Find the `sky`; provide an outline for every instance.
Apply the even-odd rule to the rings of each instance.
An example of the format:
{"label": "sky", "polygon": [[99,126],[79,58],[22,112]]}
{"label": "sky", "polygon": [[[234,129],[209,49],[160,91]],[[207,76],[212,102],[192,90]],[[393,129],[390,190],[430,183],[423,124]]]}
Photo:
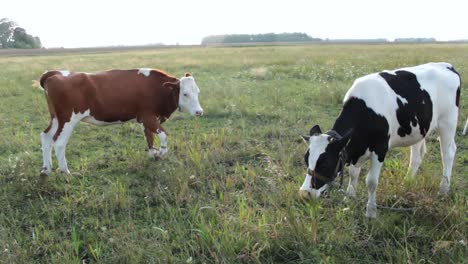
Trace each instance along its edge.
{"label": "sky", "polygon": [[434,37],[438,40],[468,39],[468,0],[395,0],[389,1],[373,0],[283,0],[279,1],[251,0],[233,0],[229,1],[217,0],[167,0],[163,1],[151,0],[114,1],[96,0],[1,0],[0,5],[0,18],[8,18],[16,22],[30,34],[39,37],[46,48],[63,47],[67,48],[128,45],[141,45],[161,43],[168,44],[200,44],[203,37],[210,35],[303,32],[313,37],[337,39],[376,38],[385,38],[390,40],[407,37]]}

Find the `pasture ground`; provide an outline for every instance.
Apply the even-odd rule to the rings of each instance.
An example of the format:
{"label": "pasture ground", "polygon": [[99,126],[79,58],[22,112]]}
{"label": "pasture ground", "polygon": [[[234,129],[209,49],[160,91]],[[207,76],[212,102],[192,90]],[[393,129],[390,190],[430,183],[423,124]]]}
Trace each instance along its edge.
{"label": "pasture ground", "polygon": [[[429,44],[425,45],[331,45],[227,48],[186,48],[122,51],[24,56],[0,55],[0,263],[188,263],[462,263],[467,261],[467,216],[468,136],[462,137],[461,131],[468,114],[468,45]],[[372,72],[425,63],[432,61],[451,62],[466,81],[462,81],[461,108],[456,142],[458,146],[450,193],[446,198],[436,196],[442,170],[437,134],[428,138],[428,152],[415,181],[404,180],[409,158],[409,148],[392,150],[387,157],[378,188],[378,203],[387,206],[414,208],[415,212],[396,212],[380,209],[376,221],[364,217],[367,197],[364,169],[359,180],[358,196],[355,201],[345,202],[342,194],[336,191],[320,202],[304,201],[298,197],[298,190],[304,178],[305,168],[303,157],[307,147],[299,136],[306,133],[312,125],[319,123],[323,129],[329,129],[340,111],[342,98],[355,78]],[[48,116],[44,94],[30,85],[47,69],[66,69],[90,72],[115,68],[156,67],[180,77],[186,71],[193,73],[201,90],[200,100],[206,115],[197,119],[177,112],[164,124],[169,136],[169,155],[162,160],[153,161],[148,158],[142,128],[136,123],[105,127],[78,124],[68,145],[67,154],[72,177],[53,173],[43,185],[39,184],[39,173],[42,163],[39,133],[47,126]]]}

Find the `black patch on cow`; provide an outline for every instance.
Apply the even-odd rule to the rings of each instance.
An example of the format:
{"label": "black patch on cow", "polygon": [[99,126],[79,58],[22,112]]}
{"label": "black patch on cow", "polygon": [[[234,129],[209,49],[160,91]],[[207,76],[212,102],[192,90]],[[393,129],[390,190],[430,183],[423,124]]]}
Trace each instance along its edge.
{"label": "black patch on cow", "polygon": [[453,68],[455,67],[448,67],[446,68],[458,75],[460,81],[460,85],[457,90],[456,94],[455,103],[458,108],[459,106],[459,104],[461,92],[461,79],[460,74]]}
{"label": "black patch on cow", "polygon": [[[334,144],[329,144],[325,150],[325,152],[320,155],[315,166],[314,173],[320,177],[313,176],[311,184],[313,188],[318,189],[327,183],[332,182],[337,175],[334,175],[338,160],[339,151],[335,151]],[[308,160],[310,152],[309,149],[304,156],[305,162],[307,167],[309,167],[309,162]]]}
{"label": "black patch on cow", "polygon": [[395,72],[395,75],[384,71],[378,74],[383,78],[384,78],[394,92],[403,98],[407,100],[407,103],[403,103],[398,97],[397,100],[398,108],[396,111],[396,115],[400,126],[398,129],[398,135],[401,137],[411,134],[412,126],[417,126],[419,123],[420,133],[424,138],[429,130],[432,117],[432,101],[427,91],[421,89],[421,86],[417,79],[415,74],[408,71],[401,70]]}
{"label": "black patch on cow", "polygon": [[447,67],[447,69],[448,69],[456,74],[460,77],[460,74],[453,68],[455,67]]}
{"label": "black patch on cow", "polygon": [[456,99],[455,103],[458,108],[459,106],[460,97],[461,93],[461,89],[460,86],[459,86],[456,93]]}
{"label": "black patch on cow", "polygon": [[388,149],[389,135],[389,125],[387,120],[382,116],[374,112],[372,109],[368,108],[364,100],[354,97],[350,97],[345,103],[342,110],[333,127],[334,130],[343,135],[344,134],[351,129],[353,129],[350,141],[346,146],[347,159],[346,164],[356,164],[360,157],[364,155],[367,149],[377,155],[380,162],[384,161]]}

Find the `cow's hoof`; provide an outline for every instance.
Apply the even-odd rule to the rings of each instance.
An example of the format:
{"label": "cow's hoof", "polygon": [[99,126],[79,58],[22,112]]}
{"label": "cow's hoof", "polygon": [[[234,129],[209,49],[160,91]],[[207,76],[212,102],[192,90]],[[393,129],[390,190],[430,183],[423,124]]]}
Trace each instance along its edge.
{"label": "cow's hoof", "polygon": [[159,159],[159,155],[156,154],[158,153],[149,153],[148,155],[150,159],[154,160],[158,160]]}
{"label": "cow's hoof", "polygon": [[407,174],[404,178],[403,177],[404,182],[409,183],[413,182],[415,179],[415,177],[413,177]]}
{"label": "cow's hoof", "polygon": [[366,217],[368,218],[375,219],[377,216],[377,206],[375,204],[371,205],[372,204],[367,204],[366,211]]}
{"label": "cow's hoof", "polygon": [[159,151],[159,157],[161,158],[167,155],[168,151],[167,148],[161,148]]}
{"label": "cow's hoof", "polygon": [[154,148],[151,148],[148,153],[148,154],[150,158],[151,159],[158,160],[165,154],[162,154],[162,152]]}
{"label": "cow's hoof", "polygon": [[311,193],[306,190],[302,189],[300,190],[299,191],[299,196],[303,199],[310,199],[311,197]]}
{"label": "cow's hoof", "polygon": [[51,172],[44,168],[41,171],[40,176],[39,174],[38,184],[41,186],[45,185],[47,183],[50,173]]}
{"label": "cow's hoof", "polygon": [[449,191],[449,185],[447,181],[448,180],[443,179],[440,185],[440,189],[438,193],[438,195],[443,196],[447,195]]}
{"label": "cow's hoof", "polygon": [[58,173],[62,174],[71,175],[70,171],[67,169],[62,169],[58,168],[57,171]]}
{"label": "cow's hoof", "polygon": [[150,158],[156,161],[160,160],[162,157],[159,153],[154,155]]}
{"label": "cow's hoof", "polygon": [[40,177],[46,177],[50,175],[51,171],[46,168],[42,168],[40,173]]}
{"label": "cow's hoof", "polygon": [[439,196],[447,196],[449,191],[449,188],[447,187],[441,187],[438,193]]}
{"label": "cow's hoof", "polygon": [[346,203],[352,203],[356,201],[356,197],[354,196],[346,196],[343,198],[343,202]]}
{"label": "cow's hoof", "polygon": [[355,189],[351,186],[350,185],[347,189],[346,194],[345,192],[346,197],[344,198],[348,197],[353,199],[356,198],[356,193]]}

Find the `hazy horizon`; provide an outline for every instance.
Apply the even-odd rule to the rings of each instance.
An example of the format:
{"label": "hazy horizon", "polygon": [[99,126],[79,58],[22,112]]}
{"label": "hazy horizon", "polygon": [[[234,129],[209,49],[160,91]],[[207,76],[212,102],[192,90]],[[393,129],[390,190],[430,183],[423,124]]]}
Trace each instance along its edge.
{"label": "hazy horizon", "polygon": [[464,28],[468,23],[468,16],[464,16],[465,5],[462,1],[448,0],[443,2],[437,1],[407,1],[399,0],[380,2],[367,0],[345,1],[334,0],[319,2],[292,0],[285,4],[281,2],[241,0],[237,1],[220,1],[208,0],[195,3],[181,0],[159,3],[152,1],[131,1],[97,2],[89,0],[83,0],[78,3],[66,1],[48,0],[33,2],[19,0],[2,4],[0,18],[8,18],[16,22],[30,34],[40,37],[43,46],[48,48],[55,47],[75,48],[85,47],[147,45],[162,43],[167,45],[182,44],[200,44],[203,37],[211,35],[236,34],[252,34],[298,32],[305,33],[314,38],[328,39],[369,39],[382,38],[390,40],[397,38],[434,38],[440,41],[468,39],[468,31]]}

